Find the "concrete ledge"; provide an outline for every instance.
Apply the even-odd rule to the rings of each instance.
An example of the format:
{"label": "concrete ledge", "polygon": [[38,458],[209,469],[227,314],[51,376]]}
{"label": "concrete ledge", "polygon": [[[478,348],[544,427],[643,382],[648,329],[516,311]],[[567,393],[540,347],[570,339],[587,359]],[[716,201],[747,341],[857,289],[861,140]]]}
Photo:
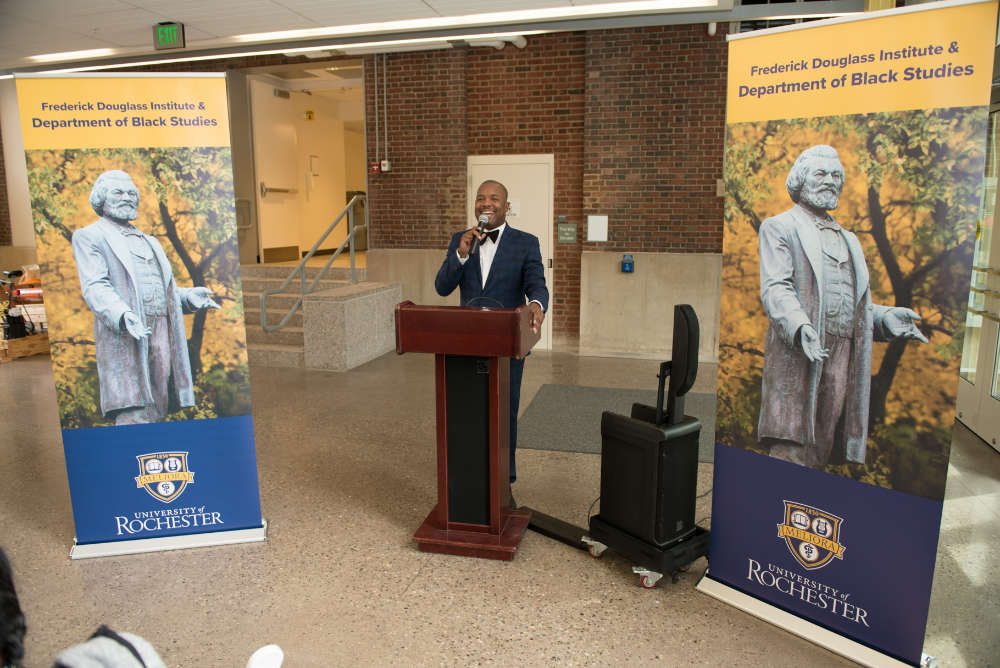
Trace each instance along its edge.
{"label": "concrete ledge", "polygon": [[17,246],[0,246],[0,270],[10,270],[19,269],[24,265],[37,264],[37,253],[35,247]]}
{"label": "concrete ledge", "polygon": [[309,368],[339,371],[352,369],[395,349],[395,332],[394,313],[395,305],[403,300],[402,286],[397,283],[358,283],[316,292],[306,297],[303,303],[304,323],[305,366]]}
{"label": "concrete ledge", "polygon": [[435,278],[445,256],[445,247],[438,249],[370,249],[366,254],[367,274],[368,280],[387,283],[402,283],[403,295],[402,300],[409,300],[421,305],[459,305],[459,289],[447,297],[442,297],[437,294],[434,285]]}

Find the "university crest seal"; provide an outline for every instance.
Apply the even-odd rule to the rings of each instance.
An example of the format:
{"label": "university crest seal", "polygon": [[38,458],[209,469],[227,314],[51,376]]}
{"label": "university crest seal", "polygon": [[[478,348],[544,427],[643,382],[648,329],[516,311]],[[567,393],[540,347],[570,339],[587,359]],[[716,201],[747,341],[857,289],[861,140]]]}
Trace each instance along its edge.
{"label": "university crest seal", "polygon": [[778,537],[784,540],[791,553],[804,568],[811,570],[821,568],[829,563],[833,558],[842,559],[845,548],[840,542],[840,533],[843,519],[825,511],[801,503],[784,500],[784,522],[778,525]]}
{"label": "university crest seal", "polygon": [[139,468],[139,475],[135,479],[138,488],[144,488],[154,498],[165,503],[170,503],[181,495],[188,484],[193,484],[194,473],[188,469],[188,452],[159,452],[137,456]]}

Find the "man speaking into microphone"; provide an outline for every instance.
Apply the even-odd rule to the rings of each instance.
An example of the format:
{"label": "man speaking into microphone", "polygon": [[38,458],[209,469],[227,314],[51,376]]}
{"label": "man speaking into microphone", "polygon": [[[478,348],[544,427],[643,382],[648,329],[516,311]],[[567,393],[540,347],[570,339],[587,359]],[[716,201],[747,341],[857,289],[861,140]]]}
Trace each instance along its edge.
{"label": "man speaking into microphone", "polygon": [[[475,203],[475,214],[480,226],[453,234],[445,259],[435,279],[435,288],[440,296],[448,296],[459,286],[461,306],[488,306],[514,308],[529,303],[531,328],[534,333],[540,328],[547,310],[549,295],[546,285],[538,237],[506,225],[506,216],[510,206],[506,187],[494,180],[486,180],[478,187]],[[515,456],[518,410],[524,359],[510,359],[510,483],[516,480]]]}

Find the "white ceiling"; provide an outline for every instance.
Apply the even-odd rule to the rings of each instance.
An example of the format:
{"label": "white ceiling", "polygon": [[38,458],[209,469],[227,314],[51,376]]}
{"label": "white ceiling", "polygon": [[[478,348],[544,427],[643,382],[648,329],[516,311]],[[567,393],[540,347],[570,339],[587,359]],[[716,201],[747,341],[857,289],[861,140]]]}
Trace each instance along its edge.
{"label": "white ceiling", "polygon": [[[648,13],[650,4],[624,0],[456,0],[69,0],[0,0],[0,72],[36,66],[40,64],[27,58],[34,55],[106,48],[115,49],[114,56],[131,56],[152,53],[152,26],[158,22],[177,21],[184,24],[188,51],[226,47],[240,42],[232,38],[239,35],[280,30],[307,29],[362,24],[374,24],[372,32],[379,33],[379,24],[410,19],[435,19],[522,10],[535,10],[557,6],[595,8],[596,5],[612,5],[604,15]],[[707,0],[714,6],[690,8],[694,0],[676,0],[694,11],[731,8],[732,0]],[[84,60],[77,56],[61,59],[65,61]]]}

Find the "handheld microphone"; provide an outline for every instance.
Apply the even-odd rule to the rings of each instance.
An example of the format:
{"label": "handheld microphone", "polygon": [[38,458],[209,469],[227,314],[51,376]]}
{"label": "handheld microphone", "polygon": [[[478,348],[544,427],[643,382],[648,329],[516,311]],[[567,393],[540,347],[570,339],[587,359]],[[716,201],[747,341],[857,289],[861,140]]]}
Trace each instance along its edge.
{"label": "handheld microphone", "polygon": [[488,216],[486,214],[482,214],[477,218],[478,226],[471,250],[470,251],[470,255],[477,252],[480,242],[479,236],[483,234],[485,226],[486,226],[489,220]]}

